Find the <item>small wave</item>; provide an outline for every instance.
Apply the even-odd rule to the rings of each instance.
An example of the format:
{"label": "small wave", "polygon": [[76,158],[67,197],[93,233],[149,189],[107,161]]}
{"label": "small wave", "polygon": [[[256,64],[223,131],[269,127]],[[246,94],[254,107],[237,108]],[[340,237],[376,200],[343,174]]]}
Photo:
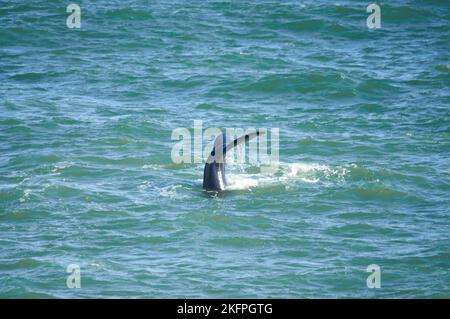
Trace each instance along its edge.
{"label": "small wave", "polygon": [[32,194],[32,190],[27,188],[27,189],[24,190],[24,193],[23,196],[18,200],[22,203],[28,200],[31,194]]}
{"label": "small wave", "polygon": [[60,170],[62,170],[66,168],[72,167],[75,164],[72,162],[68,161],[65,161],[58,163],[53,166],[52,172],[56,172]]}
{"label": "small wave", "polygon": [[105,14],[108,18],[119,19],[117,20],[123,19],[144,20],[144,21],[152,18],[152,15],[150,11],[146,9],[138,8],[130,8],[124,7],[122,8],[115,8],[111,10],[107,10]]}

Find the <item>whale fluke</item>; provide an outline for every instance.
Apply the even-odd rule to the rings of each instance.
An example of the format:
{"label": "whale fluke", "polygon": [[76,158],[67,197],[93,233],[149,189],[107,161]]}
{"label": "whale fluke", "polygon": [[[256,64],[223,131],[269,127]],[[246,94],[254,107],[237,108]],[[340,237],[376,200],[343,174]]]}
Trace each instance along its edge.
{"label": "whale fluke", "polygon": [[231,143],[227,144],[226,135],[222,134],[217,137],[214,143],[214,147],[209,156],[207,160],[204,168],[203,181],[203,189],[210,191],[221,191],[225,190],[226,184],[225,169],[226,155],[228,151],[240,144],[248,141],[253,138],[263,134],[263,132],[259,132],[257,129],[256,131],[242,136],[234,140]]}

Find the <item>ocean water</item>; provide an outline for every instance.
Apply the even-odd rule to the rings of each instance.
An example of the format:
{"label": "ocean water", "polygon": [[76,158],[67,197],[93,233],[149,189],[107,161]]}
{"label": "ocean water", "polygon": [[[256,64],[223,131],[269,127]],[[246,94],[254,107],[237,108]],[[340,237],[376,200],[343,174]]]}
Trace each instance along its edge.
{"label": "ocean water", "polygon": [[[0,298],[163,298],[167,297],[383,298],[450,298],[450,84],[449,37],[450,5],[443,0],[381,2],[381,29],[367,29],[366,1],[251,1],[247,0],[225,1],[80,1],[81,29],[69,29],[66,25],[68,1],[2,1],[0,7]],[[171,161],[172,130],[178,127],[192,128],[194,120],[202,120],[204,127],[280,128],[280,171],[269,173],[252,164],[227,166],[230,189],[216,197],[202,191],[203,164],[176,164]],[[366,283],[371,263],[381,268],[381,289],[369,289]],[[81,288],[67,288],[68,264],[80,266]]]}

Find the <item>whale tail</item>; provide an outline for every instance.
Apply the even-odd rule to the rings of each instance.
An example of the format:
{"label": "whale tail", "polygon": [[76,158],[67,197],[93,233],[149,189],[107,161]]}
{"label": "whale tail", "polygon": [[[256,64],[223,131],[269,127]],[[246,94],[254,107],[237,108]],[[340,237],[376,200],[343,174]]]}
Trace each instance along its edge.
{"label": "whale tail", "polygon": [[226,135],[222,134],[217,137],[214,143],[214,147],[209,156],[207,160],[204,168],[203,181],[203,189],[210,191],[221,191],[225,190],[226,184],[225,169],[226,155],[228,151],[240,144],[248,141],[253,138],[258,136],[264,133],[257,130],[256,131],[242,136],[233,140],[233,142],[227,144]]}

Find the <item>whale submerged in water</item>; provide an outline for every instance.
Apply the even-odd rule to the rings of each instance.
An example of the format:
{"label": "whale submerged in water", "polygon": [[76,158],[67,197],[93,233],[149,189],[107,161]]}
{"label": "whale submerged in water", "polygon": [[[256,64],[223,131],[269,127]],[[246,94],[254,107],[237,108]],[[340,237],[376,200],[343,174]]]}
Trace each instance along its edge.
{"label": "whale submerged in water", "polygon": [[225,134],[222,134],[217,137],[214,143],[214,147],[209,156],[207,160],[204,168],[203,181],[203,189],[210,191],[221,191],[225,190],[226,184],[225,169],[226,155],[228,151],[240,144],[248,141],[253,138],[258,136],[264,133],[257,130],[256,131],[242,136],[236,139],[232,142],[228,144],[227,143]]}

